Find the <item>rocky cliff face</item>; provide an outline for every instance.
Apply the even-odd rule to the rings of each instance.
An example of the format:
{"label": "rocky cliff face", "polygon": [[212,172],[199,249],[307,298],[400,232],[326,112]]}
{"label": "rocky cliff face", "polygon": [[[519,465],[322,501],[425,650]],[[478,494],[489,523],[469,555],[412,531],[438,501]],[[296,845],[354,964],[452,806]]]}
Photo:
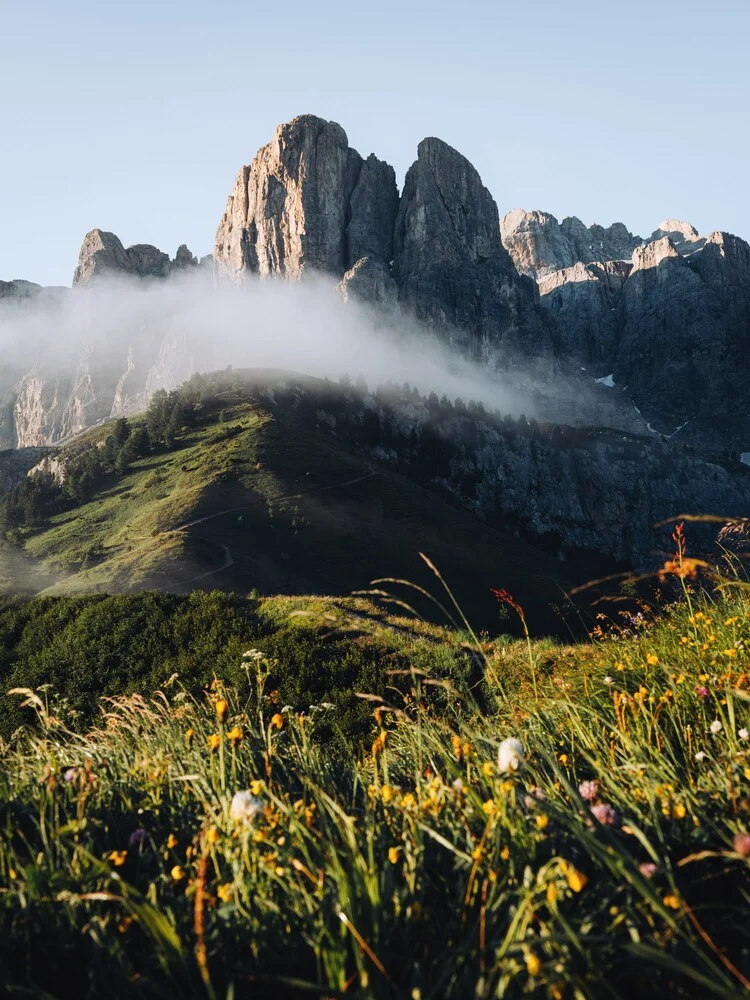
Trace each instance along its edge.
{"label": "rocky cliff face", "polygon": [[[77,301],[78,340],[62,347],[56,341],[55,326],[60,317],[52,310],[47,318],[48,336],[37,343],[13,342],[9,360],[0,367],[0,448],[26,448],[43,446],[64,440],[109,417],[135,412],[145,407],[149,397],[149,374],[157,361],[165,332],[152,318],[132,315],[109,343],[98,328],[102,316],[96,300],[98,282],[104,278],[120,278],[132,282],[159,280],[197,268],[206,262],[197,260],[183,244],[173,260],[153,246],[141,244],[126,248],[114,234],[94,229],[83,240],[73,281],[89,298]],[[0,282],[0,303],[12,337],[14,317],[22,316],[24,309],[61,305],[64,296],[85,294],[67,289],[46,289],[26,281]],[[106,316],[108,329],[118,325]],[[38,326],[43,327],[44,312],[40,312]],[[165,364],[162,359],[161,378],[165,378]]]}
{"label": "rocky cliff face", "polygon": [[613,371],[616,382],[627,384],[634,400],[659,430],[670,433],[688,421],[696,424],[694,434],[733,441],[739,449],[750,440],[750,399],[747,388],[750,371],[750,246],[739,238],[719,232],[711,234],[700,248],[683,257],[668,235],[635,252],[633,271],[623,286],[619,309],[620,335]]}
{"label": "rocky cliff face", "polygon": [[691,224],[675,219],[664,220],[646,242],[628,232],[622,224],[587,229],[578,219],[566,219],[560,224],[549,214],[516,210],[501,221],[503,240],[519,270],[537,280],[541,306],[555,319],[563,351],[595,377],[626,388],[635,410],[644,416],[653,432],[675,433],[711,449],[726,447],[745,452],[750,441],[750,407],[746,387],[750,374],[750,247],[742,240],[721,232],[702,238]]}
{"label": "rocky cliff face", "polygon": [[533,286],[520,279],[500,240],[498,208],[473,167],[461,154],[434,137],[422,141],[399,200],[393,168],[371,154],[365,161],[349,144],[343,128],[308,114],[278,128],[271,143],[261,149],[250,165],[241,168],[217,233],[214,257],[224,274],[236,282],[251,274],[299,279],[307,270],[326,273],[341,279],[340,289],[346,300],[352,294],[374,303],[397,303],[492,370],[511,362],[552,356],[552,332],[536,305]]}
{"label": "rocky cliff face", "polygon": [[521,279],[501,241],[497,206],[476,171],[464,157],[442,141],[430,137],[419,144],[417,160],[407,173],[395,227],[393,274],[398,287],[399,300],[421,321],[451,334],[451,339],[489,370],[497,372],[509,364],[534,361],[537,357],[552,355],[552,333],[537,310],[532,285]]}
{"label": "rocky cliff face", "polygon": [[43,448],[30,448],[26,449],[13,449],[0,451],[0,495],[9,491],[18,483],[36,466],[43,460],[48,451]]}
{"label": "rocky cliff face", "polygon": [[87,285],[102,276],[140,278],[166,278],[173,272],[196,266],[199,262],[183,243],[178,250],[175,259],[171,260],[167,254],[148,244],[137,244],[126,249],[115,234],[97,229],[87,233],[80,249],[78,263],[73,276],[73,285]]}
{"label": "rocky cliff face", "polygon": [[272,141],[260,150],[250,165],[241,168],[218,230],[214,255],[225,274],[240,282],[247,272],[299,279],[306,269],[340,276],[361,258],[369,255],[378,260],[390,260],[392,249],[392,228],[398,197],[393,168],[371,155],[366,161],[349,145],[345,131],[337,124],[307,114],[278,127]]}
{"label": "rocky cliff face", "polygon": [[[360,395],[350,387],[343,393],[317,393],[290,382],[286,389],[274,387],[270,405],[296,410],[305,421],[315,424],[431,487],[447,492],[482,518],[517,530],[566,551],[587,549],[648,572],[660,566],[673,547],[669,527],[654,526],[680,512],[720,511],[729,518],[747,510],[750,499],[750,470],[736,462],[723,464],[702,460],[692,449],[657,438],[602,429],[538,424],[534,421],[502,419],[474,408],[456,407],[418,398],[385,398],[381,393]],[[692,552],[718,556],[715,526],[690,525]]]}
{"label": "rocky cliff face", "polygon": [[519,272],[538,281],[556,271],[573,267],[577,263],[584,263],[629,260],[635,248],[644,242],[641,238],[629,232],[623,224],[615,223],[606,228],[595,224],[588,228],[576,217],[565,218],[561,223],[550,213],[517,209],[505,214],[500,223],[502,241],[512,258]]}

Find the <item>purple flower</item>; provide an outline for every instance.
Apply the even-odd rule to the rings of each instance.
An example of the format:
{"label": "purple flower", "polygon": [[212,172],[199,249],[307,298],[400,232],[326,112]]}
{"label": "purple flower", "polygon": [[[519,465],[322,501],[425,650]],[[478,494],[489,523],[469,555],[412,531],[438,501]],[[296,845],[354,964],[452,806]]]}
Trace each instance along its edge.
{"label": "purple flower", "polygon": [[642,875],[646,878],[651,879],[657,870],[657,865],[652,862],[644,862],[639,865],[639,870]]}
{"label": "purple flower", "polygon": [[64,773],[63,777],[66,782],[70,782],[74,781],[77,775],[77,769],[70,766]]}
{"label": "purple flower", "polygon": [[702,698],[706,698],[708,695],[708,689],[704,686],[695,685],[694,689],[695,693],[699,695]]}
{"label": "purple flower", "polygon": [[599,791],[599,786],[597,780],[586,780],[581,783],[578,788],[579,794],[584,801],[592,802],[597,798]]}
{"label": "purple flower", "polygon": [[129,838],[128,845],[129,848],[134,848],[139,846],[147,839],[147,831],[142,828],[136,828],[131,834]]}
{"label": "purple flower", "polygon": [[614,825],[617,821],[617,814],[615,809],[610,805],[606,803],[600,803],[591,807],[591,814],[603,825]]}

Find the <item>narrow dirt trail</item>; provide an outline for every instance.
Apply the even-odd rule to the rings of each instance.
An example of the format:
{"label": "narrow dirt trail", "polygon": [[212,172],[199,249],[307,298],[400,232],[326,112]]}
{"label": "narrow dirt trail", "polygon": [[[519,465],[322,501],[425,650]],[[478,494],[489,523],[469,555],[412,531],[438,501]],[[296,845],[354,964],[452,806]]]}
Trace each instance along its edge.
{"label": "narrow dirt trail", "polygon": [[206,572],[189,579],[184,582],[191,584],[207,578],[223,571],[233,566],[235,561],[229,547],[222,544],[220,546],[224,553],[224,560],[223,564],[215,569]]}

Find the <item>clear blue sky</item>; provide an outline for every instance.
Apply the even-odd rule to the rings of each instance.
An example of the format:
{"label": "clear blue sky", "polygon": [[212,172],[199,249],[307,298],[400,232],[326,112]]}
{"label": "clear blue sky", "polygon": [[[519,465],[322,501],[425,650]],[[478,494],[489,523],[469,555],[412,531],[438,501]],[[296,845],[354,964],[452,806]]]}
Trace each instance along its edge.
{"label": "clear blue sky", "polygon": [[207,253],[236,173],[270,137],[277,124],[307,111],[340,122],[361,154],[372,152],[394,164],[400,184],[422,137],[435,134],[456,147],[474,163],[503,213],[513,207],[536,208],[606,224],[618,220],[646,235],[665,217],[687,218],[701,231],[725,229],[750,238],[750,127],[750,0],[521,0],[488,2],[288,0],[284,3],[195,0],[0,0],[0,277],[69,284],[83,234],[94,226],[116,231],[126,245],[148,241],[173,254],[182,241],[198,254]]}

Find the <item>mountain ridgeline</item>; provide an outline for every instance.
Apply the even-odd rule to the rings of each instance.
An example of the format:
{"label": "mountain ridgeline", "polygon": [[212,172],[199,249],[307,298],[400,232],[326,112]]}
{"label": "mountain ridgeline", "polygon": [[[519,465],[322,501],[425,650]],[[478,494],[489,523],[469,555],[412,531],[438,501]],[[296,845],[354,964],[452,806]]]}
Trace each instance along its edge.
{"label": "mountain ridgeline", "polygon": [[[44,289],[25,281],[0,282],[0,320],[35,316],[34,336],[13,344],[0,374],[0,488],[11,490],[40,459],[40,449],[56,446],[109,419],[142,413],[158,390],[172,390],[197,372],[220,368],[233,360],[211,351],[219,319],[209,318],[203,339],[185,325],[184,288],[201,288],[202,302],[219,303],[222,289],[267,287],[270,280],[321,284],[336,316],[367,316],[396,337],[416,328],[457,362],[472,364],[488,383],[516,393],[509,424],[448,400],[435,407],[428,387],[385,414],[366,392],[337,401],[332,412],[307,389],[284,390],[284,410],[297,408],[320,429],[424,486],[449,494],[476,514],[565,551],[587,550],[643,567],[666,542],[651,526],[681,511],[744,517],[750,498],[750,403],[750,246],[725,232],[701,236],[687,223],[668,218],[645,240],[619,223],[606,227],[516,209],[503,216],[471,163],[436,137],[422,140],[400,193],[393,168],[375,156],[361,157],[339,125],[307,114],[279,127],[251,163],[241,168],[219,224],[212,255],[199,260],[183,245],[173,258],[146,243],[126,248],[114,234],[94,229],[84,238],[71,289]],[[56,323],[69,314],[81,335],[78,353],[56,343]],[[246,335],[272,339],[274,314],[248,318]],[[147,290],[167,290],[157,316]],[[129,290],[112,308],[112,284]]]}
{"label": "mountain ridgeline", "polygon": [[[124,324],[102,344],[95,334],[107,326],[92,295],[100,279],[115,277],[148,284],[190,275],[210,286],[278,277],[297,281],[313,273],[337,284],[341,300],[369,303],[392,329],[413,322],[489,374],[539,394],[525,409],[541,419],[567,423],[599,423],[648,434],[676,434],[711,453],[726,447],[741,455],[750,449],[750,408],[745,387],[750,373],[750,248],[743,240],[723,232],[701,237],[689,224],[669,218],[646,240],[620,225],[587,227],[574,217],[559,222],[547,213],[515,210],[500,218],[495,201],[468,160],[440,139],[424,139],[399,194],[394,169],[371,153],[366,159],[351,147],[340,125],[306,114],[278,128],[274,136],[238,174],[217,231],[213,255],[199,261],[182,245],[173,258],[146,243],[126,248],[114,234],[93,229],[84,239],[73,280],[74,293],[89,292],[78,357],[54,358],[54,343],[40,342],[10,353],[12,361],[0,371],[0,448],[53,444],[106,418],[143,409],[156,388],[172,388],[199,368],[211,367],[205,350],[168,316],[148,317],[131,308]],[[15,281],[0,283],[0,300],[22,309],[42,303],[48,310],[65,302],[67,292]],[[611,399],[590,405],[594,393]]]}

